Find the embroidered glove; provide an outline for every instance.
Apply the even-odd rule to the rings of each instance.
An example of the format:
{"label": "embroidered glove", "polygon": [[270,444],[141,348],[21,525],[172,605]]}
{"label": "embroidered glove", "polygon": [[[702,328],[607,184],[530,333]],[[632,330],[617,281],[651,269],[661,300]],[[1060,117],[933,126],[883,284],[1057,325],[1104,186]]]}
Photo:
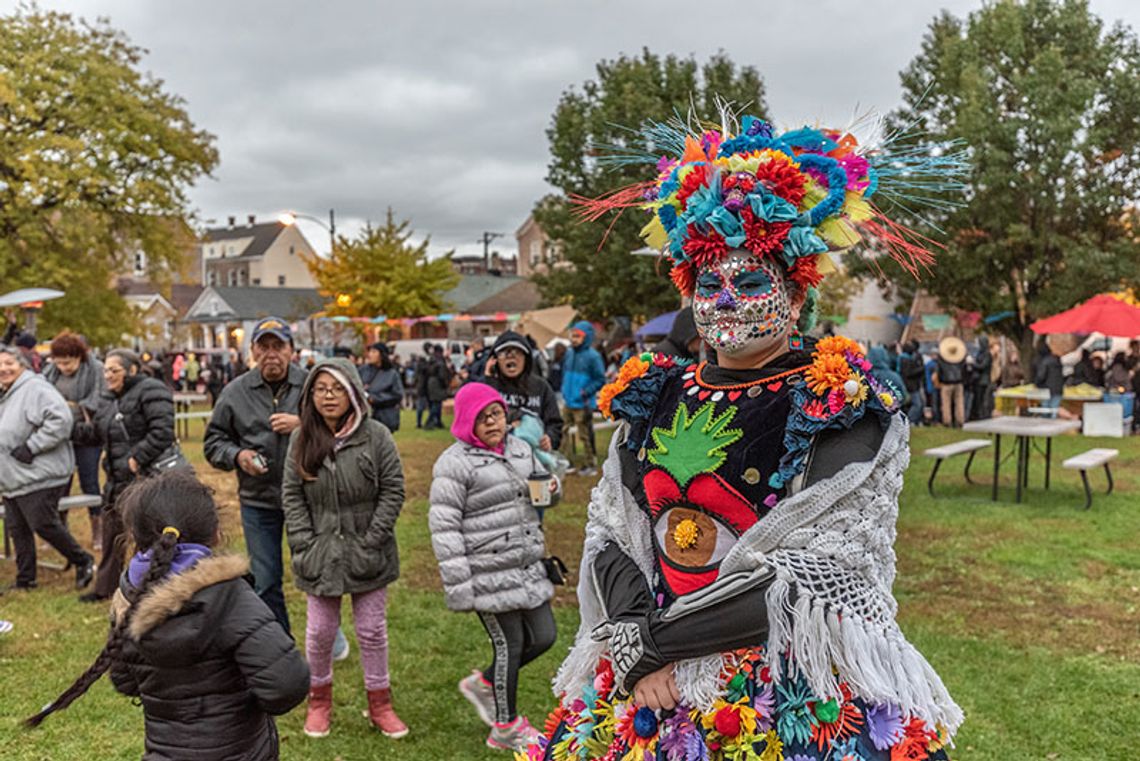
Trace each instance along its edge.
{"label": "embroidered glove", "polygon": [[620,621],[616,622],[605,622],[595,627],[591,634],[593,640],[599,642],[608,642],[616,686],[625,693],[629,693],[636,682],[627,683],[626,679],[630,672],[638,666],[645,656],[645,648],[643,644],[641,623],[632,621]]}
{"label": "embroidered glove", "polygon": [[21,444],[10,451],[10,455],[16,460],[25,465],[31,465],[35,456],[30,450],[26,444]]}

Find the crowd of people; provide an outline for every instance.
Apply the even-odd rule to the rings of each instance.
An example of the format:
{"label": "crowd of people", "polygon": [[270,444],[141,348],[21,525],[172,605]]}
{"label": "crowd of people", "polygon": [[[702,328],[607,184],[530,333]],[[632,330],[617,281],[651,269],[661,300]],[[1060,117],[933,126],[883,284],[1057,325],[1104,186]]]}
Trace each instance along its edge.
{"label": "crowd of people", "polygon": [[[172,397],[180,382],[209,383],[189,356],[167,376],[130,349],[113,349],[99,359],[75,333],[60,334],[41,358],[27,339],[0,345],[0,470],[7,524],[16,548],[17,590],[36,587],[36,534],[72,564],[83,602],[110,601],[113,621],[106,645],[90,669],[30,721],[34,725],[76,700],[107,670],[120,693],[143,698],[148,757],[277,758],[277,737],[272,718],[306,701],[305,735],[325,738],[333,727],[333,662],[350,654],[339,620],[343,598],[351,600],[369,721],[390,739],[410,732],[395,709],[389,670],[388,589],[400,573],[395,527],[404,501],[404,473],[394,438],[403,408],[414,407],[417,428],[443,428],[443,401],[454,395],[453,443],[434,464],[428,521],[448,609],[478,615],[490,642],[490,664],[461,678],[457,687],[487,727],[489,747],[533,753],[565,735],[565,726],[544,734],[516,709],[520,671],[556,643],[557,631],[549,600],[563,575],[550,563],[543,532],[543,510],[559,498],[564,474],[598,475],[593,417],[598,410],[622,420],[620,437],[644,442],[636,460],[621,446],[613,474],[600,487],[677,515],[669,520],[662,562],[648,596],[641,559],[625,555],[630,527],[612,523],[587,543],[589,577],[601,599],[584,607],[584,622],[600,610],[628,609],[633,620],[709,583],[685,554],[716,521],[679,505],[691,503],[727,510],[725,483],[741,483],[749,502],[770,507],[829,477],[853,456],[882,457],[898,409],[913,423],[955,423],[992,414],[994,389],[1026,381],[1015,353],[1005,358],[982,336],[971,354],[963,342],[944,342],[924,356],[916,343],[861,349],[846,339],[828,338],[816,345],[785,331],[786,352],[760,371],[737,366],[734,343],[702,326],[700,291],[647,361],[628,340],[598,351],[593,324],[577,321],[549,356],[528,336],[507,330],[488,345],[476,338],[458,370],[440,344],[424,343],[424,355],[402,364],[385,343],[302,363],[287,322],[262,319],[251,332],[251,360],[217,389],[204,439],[205,460],[216,469],[235,472],[247,559],[218,552],[218,512],[210,493],[185,466],[159,471],[178,454]],[[608,667],[640,705],[667,711],[687,698],[683,685],[658,673],[674,660],[699,656],[716,643],[751,643],[767,624],[743,614],[741,605],[765,606],[748,585],[680,624],[651,615],[636,627],[657,650]],[[795,456],[781,422],[799,413],[785,410],[772,432],[788,451],[778,459],[716,455],[743,435],[766,437],[769,406],[789,403],[779,389],[825,350],[844,358],[849,385],[865,383],[874,391],[860,411],[846,385],[847,403],[856,421],[847,435],[823,428],[808,466]],[[90,515],[96,556],[80,547],[56,507],[77,473],[81,492],[102,497]],[[1136,343],[1104,371],[1093,356],[1084,356],[1067,382],[1131,388],[1140,352]],[[286,603],[283,543],[288,545],[293,582],[307,601],[303,657],[295,645]],[[1052,390],[1062,376],[1059,356],[1044,342],[1029,371],[1036,384]],[[585,638],[622,653],[631,632],[612,616]],[[581,637],[560,678],[565,684],[594,652]],[[724,420],[754,410],[762,417],[732,434]],[[672,452],[664,440],[708,436],[708,452],[695,442]],[[759,398],[765,388],[764,403],[738,402],[716,418],[711,410],[725,399]],[[934,681],[938,709],[953,717],[955,708]],[[722,475],[693,478],[698,459]],[[205,626],[218,635],[196,639]],[[640,387],[637,371],[654,382]]]}

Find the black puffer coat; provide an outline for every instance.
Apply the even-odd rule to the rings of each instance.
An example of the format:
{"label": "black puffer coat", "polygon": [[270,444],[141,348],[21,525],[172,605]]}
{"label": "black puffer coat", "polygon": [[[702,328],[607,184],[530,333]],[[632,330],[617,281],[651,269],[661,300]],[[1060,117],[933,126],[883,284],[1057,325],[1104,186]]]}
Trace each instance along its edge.
{"label": "black puffer coat", "polygon": [[[139,698],[144,711],[146,736],[144,761],[232,761],[271,761],[279,758],[277,731],[272,716],[286,713],[305,699],[309,684],[309,669],[295,645],[243,576],[248,572],[248,562],[239,556],[216,556],[202,560],[189,569],[158,584],[138,601],[120,657],[113,662],[110,673],[115,688],[121,693]],[[130,590],[126,575],[111,605],[114,620],[125,614],[129,605],[123,590]]]}
{"label": "black puffer coat", "polygon": [[137,477],[129,468],[129,459],[134,457],[142,473],[168,449],[175,440],[174,409],[172,393],[166,385],[158,380],[140,375],[127,377],[119,394],[107,392],[92,424],[105,452],[103,464],[107,477],[107,489],[112,499]]}

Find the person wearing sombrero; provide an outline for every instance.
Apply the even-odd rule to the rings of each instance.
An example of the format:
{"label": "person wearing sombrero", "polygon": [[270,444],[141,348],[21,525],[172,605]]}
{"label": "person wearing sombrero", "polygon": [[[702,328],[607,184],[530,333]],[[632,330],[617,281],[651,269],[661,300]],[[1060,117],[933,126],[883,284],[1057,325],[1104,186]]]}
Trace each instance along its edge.
{"label": "person wearing sombrero", "polygon": [[965,422],[964,385],[966,373],[966,361],[967,349],[964,342],[958,337],[951,336],[942,339],[939,344],[935,373],[935,382],[940,395],[940,405],[943,426],[955,425],[959,427]]}
{"label": "person wearing sombrero", "polygon": [[[560,701],[527,759],[797,759],[940,759],[964,716],[933,669],[895,623],[893,538],[910,431],[895,391],[879,379],[857,344],[839,336],[813,341],[801,335],[813,325],[817,285],[834,268],[827,252],[854,245],[865,234],[909,267],[930,262],[929,254],[873,205],[898,170],[887,150],[869,151],[843,131],[805,128],[777,135],[766,121],[745,116],[739,124],[688,133],[682,124],[646,127],[646,155],[658,163],[656,179],[587,204],[585,214],[595,219],[611,207],[641,206],[653,214],[643,234],[671,265],[671,279],[691,303],[698,332],[716,354],[716,365],[649,353],[631,358],[599,396],[599,409],[617,422],[600,483],[592,493],[578,585],[581,624],[573,647],[553,683]],[[907,182],[936,177],[911,151]],[[662,146],[675,153],[657,161]]]}

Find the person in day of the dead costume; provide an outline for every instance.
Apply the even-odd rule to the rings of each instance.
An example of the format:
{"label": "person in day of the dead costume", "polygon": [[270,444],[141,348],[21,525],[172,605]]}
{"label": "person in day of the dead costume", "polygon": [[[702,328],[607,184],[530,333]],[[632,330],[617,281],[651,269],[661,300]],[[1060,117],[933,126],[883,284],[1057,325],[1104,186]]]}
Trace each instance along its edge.
{"label": "person in day of the dead costume", "polygon": [[852,245],[866,233],[909,268],[931,260],[912,234],[884,218],[872,202],[876,191],[891,198],[889,181],[903,161],[910,180],[949,190],[961,158],[949,153],[925,161],[912,152],[892,158],[886,145],[870,151],[842,132],[806,128],[776,136],[764,121],[745,116],[740,127],[687,135],[683,125],[653,125],[646,131],[647,145],[674,147],[681,159],[660,159],[658,180],[593,203],[593,209],[640,205],[655,213],[644,234],[671,261],[673,282],[692,299],[697,329],[718,357],[716,366],[652,353],[632,358],[599,397],[599,409],[619,421],[600,482],[592,494],[578,590],[582,623],[573,648],[554,681],[561,703],[546,721],[544,736],[527,750],[527,759],[818,760],[941,759],[963,716],[932,667],[906,639],[895,621],[893,540],[903,473],[909,460],[908,426],[895,391],[877,379],[857,343],[837,336],[811,343],[800,336],[812,323],[817,284],[834,268],[827,252]]}

